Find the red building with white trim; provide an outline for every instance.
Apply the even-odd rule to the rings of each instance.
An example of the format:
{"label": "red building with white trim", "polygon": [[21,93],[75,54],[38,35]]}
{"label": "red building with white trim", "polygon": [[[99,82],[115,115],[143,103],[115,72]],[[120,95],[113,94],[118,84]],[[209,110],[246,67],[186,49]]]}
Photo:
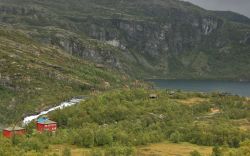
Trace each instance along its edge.
{"label": "red building with white trim", "polygon": [[49,118],[39,118],[37,121],[36,125],[37,127],[37,131],[42,132],[46,131],[51,132],[55,132],[57,129],[57,123],[48,119]]}
{"label": "red building with white trim", "polygon": [[19,127],[15,126],[17,127],[13,127],[5,128],[2,133],[3,133],[3,136],[7,138],[11,138],[13,135],[19,135],[17,136],[24,135],[25,135],[26,131],[24,128]]}

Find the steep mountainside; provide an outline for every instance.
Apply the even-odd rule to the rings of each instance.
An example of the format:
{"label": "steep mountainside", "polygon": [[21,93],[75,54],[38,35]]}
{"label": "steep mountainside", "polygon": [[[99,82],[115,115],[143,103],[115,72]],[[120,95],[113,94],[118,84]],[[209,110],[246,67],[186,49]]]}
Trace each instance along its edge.
{"label": "steep mountainside", "polygon": [[0,124],[8,122],[12,123],[16,120],[20,120],[23,115],[36,111],[61,102],[73,97],[85,94],[91,90],[106,90],[106,89],[119,87],[123,85],[123,81],[127,82],[128,78],[121,76],[117,73],[107,69],[96,68],[96,65],[80,59],[78,59],[55,47],[40,44],[34,41],[24,34],[23,32],[3,27],[0,27]]}
{"label": "steep mountainside", "polygon": [[[0,19],[1,23],[25,30],[27,34],[40,42],[54,45],[60,47],[69,53],[82,58],[101,63],[138,77],[182,78],[223,79],[250,79],[250,28],[247,18],[237,14],[225,12],[214,12],[205,10],[189,3],[176,0],[96,0],[73,0],[69,1],[65,0],[0,0]],[[90,45],[98,45],[90,48]]]}

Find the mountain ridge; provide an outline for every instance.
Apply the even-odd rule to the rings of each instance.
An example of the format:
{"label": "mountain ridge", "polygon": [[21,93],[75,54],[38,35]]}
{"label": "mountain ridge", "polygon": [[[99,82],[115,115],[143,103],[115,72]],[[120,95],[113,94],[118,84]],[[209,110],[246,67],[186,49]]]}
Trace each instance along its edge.
{"label": "mountain ridge", "polygon": [[[11,0],[17,4],[11,3],[2,0],[0,3],[2,15],[0,21],[25,30],[32,37],[40,42],[60,47],[69,53],[78,57],[106,65],[138,78],[175,78],[198,79],[250,79],[249,68],[249,61],[245,59],[250,57],[248,52],[250,36],[250,27],[247,21],[244,17],[234,13],[229,14],[225,12],[221,13],[205,10],[190,3],[173,0],[164,1],[160,0],[134,1],[115,1],[109,0],[101,1],[92,1],[86,0],[69,2],[64,0],[52,1],[32,1],[28,0],[24,1]],[[101,49],[88,50],[89,41],[98,43],[100,45],[110,46],[108,53]],[[236,59],[233,68],[230,61]],[[237,17],[238,21],[234,19]]]}

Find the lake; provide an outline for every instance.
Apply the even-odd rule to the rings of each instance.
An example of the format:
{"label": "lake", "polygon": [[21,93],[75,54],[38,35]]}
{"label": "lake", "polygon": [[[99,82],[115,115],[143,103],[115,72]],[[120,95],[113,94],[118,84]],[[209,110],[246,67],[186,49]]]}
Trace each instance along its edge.
{"label": "lake", "polygon": [[188,91],[201,92],[225,92],[233,94],[242,96],[246,96],[250,97],[250,82],[227,81],[213,80],[160,80],[156,79],[154,80],[146,80],[152,82],[153,82],[158,89],[171,89]]}

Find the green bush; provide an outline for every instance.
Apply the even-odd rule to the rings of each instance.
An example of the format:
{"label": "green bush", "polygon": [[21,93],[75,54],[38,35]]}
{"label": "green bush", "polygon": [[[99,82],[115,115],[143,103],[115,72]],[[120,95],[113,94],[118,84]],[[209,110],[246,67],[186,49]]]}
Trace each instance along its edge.
{"label": "green bush", "polygon": [[94,136],[95,138],[93,130],[86,128],[84,129],[80,129],[77,134],[76,133],[75,140],[76,144],[81,146],[88,147],[93,147],[94,145]]}
{"label": "green bush", "polygon": [[105,156],[131,156],[135,155],[135,149],[131,147],[127,147],[121,146],[115,145],[117,146],[110,147],[105,149]]}
{"label": "green bush", "polygon": [[193,150],[195,151],[190,152],[190,156],[202,156],[197,150]]}
{"label": "green bush", "polygon": [[181,134],[177,131],[176,131],[170,135],[170,141],[172,141],[174,143],[179,143],[181,140]]}
{"label": "green bush", "polygon": [[23,142],[19,144],[19,146],[27,151],[29,151],[33,150],[39,152],[43,151],[44,149],[48,148],[48,142],[42,142],[39,138],[33,137],[31,138],[24,139],[26,140],[24,141]]}
{"label": "green bush", "polygon": [[222,156],[223,154],[221,148],[219,146],[215,146],[214,148],[213,146],[212,155],[213,156]]}
{"label": "green bush", "polygon": [[66,156],[71,156],[71,150],[69,148],[65,148],[63,151],[63,154],[61,155]]}
{"label": "green bush", "polygon": [[99,149],[92,149],[90,155],[93,156],[103,156],[103,152]]}
{"label": "green bush", "polygon": [[113,137],[111,133],[111,132],[108,131],[104,129],[98,129],[95,133],[95,144],[98,146],[111,145],[113,141]]}

